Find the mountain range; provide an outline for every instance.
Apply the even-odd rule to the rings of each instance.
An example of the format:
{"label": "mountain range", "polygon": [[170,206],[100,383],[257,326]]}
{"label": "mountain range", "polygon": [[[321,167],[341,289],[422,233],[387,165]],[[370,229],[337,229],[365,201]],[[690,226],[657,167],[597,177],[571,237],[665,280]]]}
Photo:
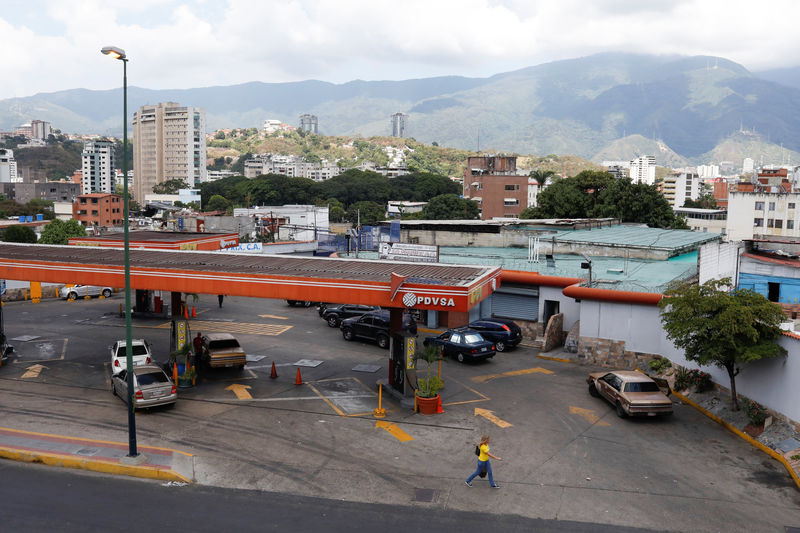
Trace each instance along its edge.
{"label": "mountain range", "polygon": [[[205,108],[208,129],[260,126],[265,119],[278,119],[296,126],[302,113],[318,115],[320,134],[376,136],[390,133],[390,115],[398,111],[408,114],[408,134],[421,142],[472,150],[513,152],[523,154],[573,154],[598,162],[605,159],[624,160],[647,153],[656,155],[657,164],[675,166],[732,160],[738,167],[743,156],[767,163],[800,162],[800,71],[785,69],[754,74],[741,65],[723,58],[700,56],[689,57],[606,53],[582,58],[552,62],[483,78],[450,76],[398,81],[353,81],[342,84],[313,81],[282,83],[253,82],[239,85],[173,90],[152,90],[131,86],[128,90],[128,108],[135,111],[140,105],[169,101]],[[0,130],[8,131],[32,119],[46,120],[65,132],[121,135],[121,89],[100,91],[76,89],[0,100]]]}

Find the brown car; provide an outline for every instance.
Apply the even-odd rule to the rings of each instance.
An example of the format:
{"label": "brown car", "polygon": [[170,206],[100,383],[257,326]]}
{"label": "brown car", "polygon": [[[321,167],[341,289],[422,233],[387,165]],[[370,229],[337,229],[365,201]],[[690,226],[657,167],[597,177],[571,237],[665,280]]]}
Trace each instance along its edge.
{"label": "brown car", "polygon": [[669,387],[665,380],[658,379],[658,382],[643,373],[632,371],[593,372],[587,379],[589,393],[596,397],[600,396],[612,403],[615,407],[617,415],[621,417],[632,416],[642,416],[671,415],[673,411],[672,401],[667,397],[670,392]]}
{"label": "brown car", "polygon": [[237,340],[233,335],[226,333],[211,333],[204,336],[204,345],[208,364],[211,368],[220,367],[235,367],[242,369],[246,363],[246,353]]}

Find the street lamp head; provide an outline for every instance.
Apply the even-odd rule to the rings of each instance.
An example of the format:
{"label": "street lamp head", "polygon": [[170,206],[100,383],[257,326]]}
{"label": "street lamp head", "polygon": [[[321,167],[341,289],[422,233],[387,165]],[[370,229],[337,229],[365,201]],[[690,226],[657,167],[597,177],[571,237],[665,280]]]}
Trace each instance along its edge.
{"label": "street lamp head", "polygon": [[118,47],[110,46],[106,46],[101,49],[101,53],[112,57],[116,59],[127,60],[126,55],[124,50]]}

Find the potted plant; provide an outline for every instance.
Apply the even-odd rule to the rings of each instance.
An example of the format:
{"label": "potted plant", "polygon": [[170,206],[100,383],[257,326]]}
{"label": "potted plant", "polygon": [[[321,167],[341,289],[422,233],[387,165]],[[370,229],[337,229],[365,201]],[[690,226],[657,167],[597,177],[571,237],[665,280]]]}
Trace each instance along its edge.
{"label": "potted plant", "polygon": [[436,375],[432,374],[431,369],[432,365],[441,357],[441,349],[437,346],[429,345],[413,354],[416,362],[425,361],[427,365],[425,378],[417,378],[417,390],[416,395],[420,414],[435,414],[440,401],[439,392],[443,385],[442,380]]}
{"label": "potted plant", "polygon": [[188,357],[191,351],[191,346],[189,343],[185,343],[182,347],[176,350],[172,351],[169,355],[169,359],[170,365],[178,364],[178,376],[182,375],[185,371],[188,361]]}
{"label": "potted plant", "polygon": [[196,367],[187,367],[183,373],[179,375],[178,380],[177,386],[181,388],[187,388],[193,386],[196,376]]}

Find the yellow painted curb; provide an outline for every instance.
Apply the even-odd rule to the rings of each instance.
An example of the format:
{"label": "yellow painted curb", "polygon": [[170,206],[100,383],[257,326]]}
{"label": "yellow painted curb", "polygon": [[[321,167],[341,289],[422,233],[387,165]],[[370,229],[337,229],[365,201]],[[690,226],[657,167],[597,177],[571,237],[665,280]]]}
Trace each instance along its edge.
{"label": "yellow painted curb", "polygon": [[144,466],[126,465],[114,462],[91,459],[82,459],[58,454],[27,451],[0,447],[0,457],[12,460],[70,468],[81,469],[105,473],[168,481],[175,481],[191,483],[189,479],[169,469],[162,469]]}
{"label": "yellow painted curb", "polygon": [[559,362],[572,363],[572,361],[568,359],[560,358],[555,357],[545,356],[540,353],[536,356],[541,359],[556,361]]}
{"label": "yellow painted curb", "polygon": [[695,402],[677,392],[673,391],[673,395],[702,413],[703,414],[721,425],[741,438],[770,456],[782,464],[787,470],[797,486],[800,490],[800,478],[783,455],[768,447],[758,441],[702,407]]}

